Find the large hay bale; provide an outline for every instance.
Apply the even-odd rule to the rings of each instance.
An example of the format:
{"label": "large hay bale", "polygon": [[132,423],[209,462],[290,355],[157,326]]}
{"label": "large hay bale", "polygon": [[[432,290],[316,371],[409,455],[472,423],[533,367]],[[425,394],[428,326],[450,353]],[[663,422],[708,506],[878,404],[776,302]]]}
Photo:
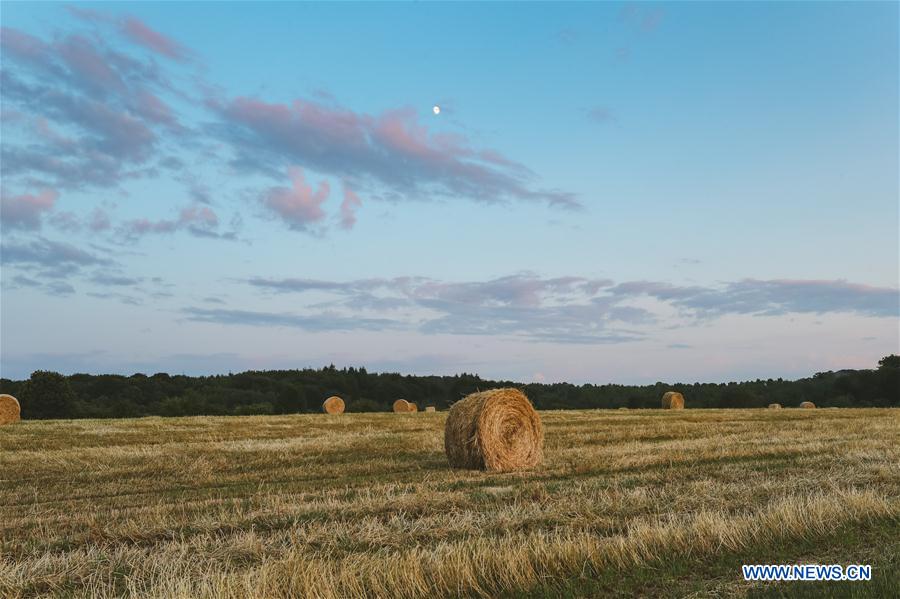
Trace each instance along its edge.
{"label": "large hay bale", "polygon": [[406,413],[410,412],[410,404],[404,399],[397,399],[393,404],[393,412],[398,413]]}
{"label": "large hay bale", "polygon": [[436,407],[434,406],[428,406],[425,408],[425,412],[436,412]]}
{"label": "large hay bale", "polygon": [[680,392],[668,391],[662,397],[662,409],[684,409],[684,397]]}
{"label": "large hay bale", "polygon": [[778,403],[773,403],[768,405],[768,409],[782,409],[782,406]]}
{"label": "large hay bale", "polygon": [[409,412],[418,412],[418,408],[416,403],[412,402],[409,402]]}
{"label": "large hay bale", "polygon": [[799,408],[806,409],[815,409],[816,407],[814,403],[809,401],[803,401],[799,406]]}
{"label": "large hay bale", "polygon": [[323,411],[328,414],[342,414],[345,410],[345,403],[339,396],[332,396],[327,398],[323,404]]}
{"label": "large hay bale", "polygon": [[531,468],[541,463],[543,456],[543,431],[540,417],[522,391],[510,387],[474,393],[457,402],[450,408],[445,427],[445,450],[451,467],[488,470],[497,472],[518,470]]}
{"label": "large hay bale", "polygon": [[20,406],[18,400],[11,395],[5,394],[0,394],[0,425],[10,424],[20,420]]}

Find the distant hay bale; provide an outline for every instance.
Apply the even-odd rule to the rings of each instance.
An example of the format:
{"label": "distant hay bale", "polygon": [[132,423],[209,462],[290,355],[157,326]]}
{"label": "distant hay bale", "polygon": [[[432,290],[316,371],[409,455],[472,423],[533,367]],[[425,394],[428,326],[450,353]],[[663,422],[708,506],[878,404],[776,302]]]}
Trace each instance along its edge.
{"label": "distant hay bale", "polygon": [[809,401],[803,401],[799,406],[799,408],[806,409],[815,409],[816,407],[814,403]]}
{"label": "distant hay bale", "polygon": [[662,397],[662,409],[684,409],[685,400],[682,394],[678,392],[668,391]]}
{"label": "distant hay bale", "polygon": [[506,388],[474,393],[457,402],[450,408],[445,427],[445,450],[451,467],[503,472],[531,468],[541,463],[543,456],[543,431],[540,417],[524,393],[517,389]]}
{"label": "distant hay bale", "polygon": [[425,412],[436,412],[436,407],[434,406],[428,406],[425,408]]}
{"label": "distant hay bale", "polygon": [[782,408],[781,404],[777,403],[773,403],[768,405],[768,409],[782,409]]}
{"label": "distant hay bale", "polygon": [[409,402],[409,412],[418,412],[418,408],[416,403],[412,402]]}
{"label": "distant hay bale", "polygon": [[345,410],[345,403],[339,396],[332,396],[327,398],[323,404],[323,411],[328,414],[342,414]]}
{"label": "distant hay bale", "polygon": [[627,407],[619,407],[618,410],[629,410],[629,408]]}
{"label": "distant hay bale", "polygon": [[20,420],[20,405],[17,399],[11,395],[5,394],[0,394],[0,425],[4,425],[14,423]]}
{"label": "distant hay bale", "polygon": [[411,411],[409,402],[404,399],[397,399],[393,404],[393,412],[398,413],[407,413]]}

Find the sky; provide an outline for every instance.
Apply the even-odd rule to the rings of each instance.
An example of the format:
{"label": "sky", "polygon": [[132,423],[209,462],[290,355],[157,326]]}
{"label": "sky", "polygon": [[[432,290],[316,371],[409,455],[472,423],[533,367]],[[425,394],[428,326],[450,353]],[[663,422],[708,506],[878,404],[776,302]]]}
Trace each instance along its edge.
{"label": "sky", "polygon": [[0,76],[2,208],[0,376],[21,380],[38,368],[63,372],[204,374],[334,365],[413,374],[471,373],[518,382],[637,383],[796,378],[827,370],[873,367],[886,354],[900,352],[898,113],[898,6],[896,2],[840,3],[47,3],[3,2]]}

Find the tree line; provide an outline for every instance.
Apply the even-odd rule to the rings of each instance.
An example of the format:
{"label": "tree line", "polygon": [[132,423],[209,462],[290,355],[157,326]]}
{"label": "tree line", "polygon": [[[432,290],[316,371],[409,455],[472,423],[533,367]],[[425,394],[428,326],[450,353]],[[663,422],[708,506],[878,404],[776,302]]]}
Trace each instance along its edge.
{"label": "tree line", "polygon": [[539,410],[574,409],[658,408],[662,394],[671,389],[683,393],[688,408],[758,408],[775,402],[790,408],[808,400],[820,407],[900,407],[900,356],[890,355],[879,361],[877,369],[829,371],[798,380],[772,379],[724,383],[658,383],[647,385],[536,383],[522,384],[510,381],[491,381],[466,373],[450,376],[418,376],[393,373],[370,373],[363,367],[265,371],[249,371],[235,374],[195,377],[162,373],[132,376],[76,374],[68,376],[49,371],[35,371],[27,381],[0,379],[0,392],[16,396],[20,401],[23,419],[92,418],[123,418],[149,416],[233,415],[311,413],[320,412],[323,400],[334,394],[343,398],[349,412],[389,411],[394,400],[404,398],[422,407],[432,405],[444,410],[464,396],[475,391],[508,386],[521,387]]}

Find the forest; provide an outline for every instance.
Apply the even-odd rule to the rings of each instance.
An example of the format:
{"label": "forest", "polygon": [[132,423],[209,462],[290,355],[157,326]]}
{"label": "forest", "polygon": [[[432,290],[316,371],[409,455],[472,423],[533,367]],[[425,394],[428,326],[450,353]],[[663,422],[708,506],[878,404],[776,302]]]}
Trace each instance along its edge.
{"label": "forest", "polygon": [[0,393],[12,394],[20,400],[23,419],[118,418],[152,416],[233,415],[305,413],[321,412],[322,401],[333,394],[344,398],[348,412],[390,411],[392,402],[399,398],[441,410],[473,391],[510,386],[522,388],[538,410],[575,409],[659,408],[662,394],[671,389],[684,394],[687,408],[759,408],[774,402],[791,408],[810,400],[819,407],[900,407],[900,355],[882,357],[875,369],[828,371],[797,380],[771,379],[723,383],[656,383],[647,385],[539,383],[488,380],[466,373],[450,376],[420,376],[369,372],[364,368],[327,366],[320,369],[250,371],[234,374],[197,377],[159,373],[151,375],[135,374],[131,376],[78,374],[67,376],[51,371],[35,371],[27,381],[0,379]]}

